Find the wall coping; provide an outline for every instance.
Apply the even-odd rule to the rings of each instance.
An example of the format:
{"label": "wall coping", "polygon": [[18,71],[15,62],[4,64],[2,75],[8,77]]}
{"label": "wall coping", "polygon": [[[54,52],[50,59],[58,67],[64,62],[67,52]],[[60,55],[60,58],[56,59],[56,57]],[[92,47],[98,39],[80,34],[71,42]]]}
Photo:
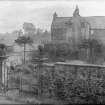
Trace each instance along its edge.
{"label": "wall coping", "polygon": [[43,63],[43,66],[46,66],[53,67],[57,65],[63,65],[67,66],[65,65],[70,66],[75,66],[88,67],[96,67],[105,68],[105,65],[101,65],[91,64],[76,64],[65,62],[57,62],[55,63]]}
{"label": "wall coping", "polygon": [[89,64],[76,64],[65,62],[56,62],[55,65],[63,65],[74,66],[78,66],[91,67],[101,67],[105,68],[105,65],[101,65]]}
{"label": "wall coping", "polygon": [[55,63],[43,63],[43,65],[52,67],[55,66]]}

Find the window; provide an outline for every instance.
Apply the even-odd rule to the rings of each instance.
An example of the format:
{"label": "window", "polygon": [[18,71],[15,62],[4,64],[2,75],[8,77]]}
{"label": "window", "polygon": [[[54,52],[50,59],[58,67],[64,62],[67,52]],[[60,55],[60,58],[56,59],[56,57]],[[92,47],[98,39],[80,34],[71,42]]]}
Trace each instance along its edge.
{"label": "window", "polygon": [[85,26],[85,22],[81,22],[81,27],[84,28]]}
{"label": "window", "polygon": [[72,23],[73,22],[69,21],[65,23],[68,27],[72,27]]}

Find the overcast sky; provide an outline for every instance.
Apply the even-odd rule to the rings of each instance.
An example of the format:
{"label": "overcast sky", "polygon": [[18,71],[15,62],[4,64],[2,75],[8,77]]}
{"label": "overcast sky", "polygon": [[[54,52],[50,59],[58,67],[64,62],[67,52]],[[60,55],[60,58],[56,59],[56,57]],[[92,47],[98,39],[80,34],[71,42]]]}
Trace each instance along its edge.
{"label": "overcast sky", "polygon": [[43,1],[32,1],[34,0],[28,1],[14,1],[10,0],[12,1],[0,1],[0,33],[5,32],[10,32],[14,30],[17,30],[22,28],[22,24],[25,22],[31,22],[37,27],[44,29],[50,29],[50,27],[52,20],[52,16],[55,11],[57,12],[58,16],[64,16],[62,17],[72,16],[72,14],[74,10],[76,5],[78,5],[80,10],[80,15],[83,16],[105,16],[105,0],[101,1],[103,0],[98,1],[92,0],[94,1],[88,0],[82,0],[78,1],[74,0],[69,1],[67,0],[58,0],[52,1],[54,0],[47,1],[41,0]]}

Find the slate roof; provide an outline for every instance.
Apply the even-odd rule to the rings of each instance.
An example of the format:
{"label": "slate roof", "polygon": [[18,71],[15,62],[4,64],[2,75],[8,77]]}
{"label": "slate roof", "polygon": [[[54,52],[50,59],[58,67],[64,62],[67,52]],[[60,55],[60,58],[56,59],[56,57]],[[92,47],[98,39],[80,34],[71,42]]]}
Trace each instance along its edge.
{"label": "slate roof", "polygon": [[[105,29],[105,16],[91,16],[89,17],[81,17],[81,20],[85,21],[84,20],[90,24],[91,28],[96,29]],[[71,22],[73,17],[57,17],[55,18],[57,19],[53,20],[52,25],[53,28],[66,28],[67,26],[67,24],[64,24],[70,22],[70,20]]]}
{"label": "slate roof", "polygon": [[84,17],[87,22],[90,23],[91,27],[91,28],[100,29],[105,29],[105,16],[92,16],[90,17]]}
{"label": "slate roof", "polygon": [[71,17],[56,17],[56,18],[52,23],[52,27],[55,28],[63,28],[67,27],[65,23],[69,22],[71,19]]}

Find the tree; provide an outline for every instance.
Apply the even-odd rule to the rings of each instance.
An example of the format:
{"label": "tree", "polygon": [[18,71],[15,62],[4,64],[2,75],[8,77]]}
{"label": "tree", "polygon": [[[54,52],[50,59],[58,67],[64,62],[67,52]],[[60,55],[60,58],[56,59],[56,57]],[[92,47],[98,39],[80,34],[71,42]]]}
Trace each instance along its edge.
{"label": "tree", "polygon": [[89,60],[90,63],[95,63],[95,59],[100,58],[102,56],[103,50],[102,51],[103,47],[103,44],[98,41],[99,40],[93,39],[86,39],[82,40],[82,41],[79,45],[80,48],[84,48],[86,53],[87,53],[88,50],[89,52],[89,56],[88,54]]}
{"label": "tree", "polygon": [[38,48],[38,53],[40,58],[42,58],[44,53],[44,49],[42,45],[39,45]]}
{"label": "tree", "polygon": [[23,27],[25,34],[30,35],[30,36],[35,34],[36,29],[34,25],[31,23],[24,22]]}
{"label": "tree", "polygon": [[25,56],[26,48],[26,44],[32,45],[33,41],[32,38],[31,38],[28,36],[19,36],[15,41],[18,45],[22,46],[23,44],[24,50],[24,64],[25,62]]}
{"label": "tree", "polygon": [[[21,46],[23,45],[24,49],[24,64],[25,62],[25,56],[26,48],[26,44],[31,45],[32,45],[33,41],[31,37],[31,35],[35,34],[35,30],[36,30],[34,25],[32,23],[28,23],[26,21],[23,25],[24,35],[23,32],[20,31],[18,38],[15,40],[16,43]],[[19,35],[22,34],[21,36]]]}
{"label": "tree", "polygon": [[65,59],[69,59],[72,51],[72,49],[69,43],[46,43],[45,45],[44,43],[43,51],[44,55],[48,55],[46,56],[50,59],[48,60],[55,61],[64,61]]}

